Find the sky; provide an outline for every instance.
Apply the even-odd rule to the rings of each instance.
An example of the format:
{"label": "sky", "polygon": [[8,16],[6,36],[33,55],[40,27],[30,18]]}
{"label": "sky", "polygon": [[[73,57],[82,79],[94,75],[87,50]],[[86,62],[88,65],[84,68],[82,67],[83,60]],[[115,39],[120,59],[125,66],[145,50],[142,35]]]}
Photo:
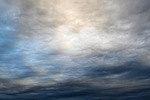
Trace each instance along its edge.
{"label": "sky", "polygon": [[146,100],[150,99],[150,20],[150,0],[0,0],[0,100],[79,100]]}

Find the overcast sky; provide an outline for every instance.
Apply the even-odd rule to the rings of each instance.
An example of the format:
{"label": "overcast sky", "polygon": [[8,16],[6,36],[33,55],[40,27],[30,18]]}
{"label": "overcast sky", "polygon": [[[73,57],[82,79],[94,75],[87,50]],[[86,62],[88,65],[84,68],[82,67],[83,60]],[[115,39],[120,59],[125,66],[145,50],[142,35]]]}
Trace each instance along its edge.
{"label": "overcast sky", "polygon": [[42,100],[43,98],[46,100],[111,100],[116,96],[116,100],[148,100],[150,93],[150,14],[150,0],[0,0],[0,100]]}

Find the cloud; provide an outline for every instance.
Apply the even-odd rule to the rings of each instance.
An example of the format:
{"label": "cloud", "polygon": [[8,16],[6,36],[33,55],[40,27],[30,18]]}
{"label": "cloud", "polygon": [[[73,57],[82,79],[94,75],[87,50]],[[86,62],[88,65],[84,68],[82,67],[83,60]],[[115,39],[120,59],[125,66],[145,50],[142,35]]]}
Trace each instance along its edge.
{"label": "cloud", "polygon": [[[20,92],[33,87],[40,86],[44,87],[43,90],[47,86],[56,89],[55,85],[61,84],[65,85],[69,82],[77,82],[94,87],[104,88],[108,89],[112,88],[149,85],[149,70],[150,66],[149,62],[150,56],[149,52],[150,46],[149,34],[150,30],[150,25],[149,16],[150,11],[149,7],[150,3],[149,0],[125,0],[127,1],[121,0],[79,0],[81,1],[71,0],[62,1],[60,0],[39,0],[38,2],[35,0],[28,0],[24,1],[16,0],[10,1],[0,0],[0,67],[0,79],[5,81],[7,84],[0,85],[1,90],[9,85],[8,90],[12,88],[18,92]],[[1,94],[1,97],[6,97],[6,94]],[[21,86],[17,90],[16,86]],[[8,94],[10,91],[6,91]]]}

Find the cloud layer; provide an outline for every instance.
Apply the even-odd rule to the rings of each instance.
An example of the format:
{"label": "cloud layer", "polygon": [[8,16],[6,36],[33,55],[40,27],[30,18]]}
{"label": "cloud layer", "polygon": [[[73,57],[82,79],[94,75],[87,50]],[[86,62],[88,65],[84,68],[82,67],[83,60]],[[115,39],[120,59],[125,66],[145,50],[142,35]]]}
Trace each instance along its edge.
{"label": "cloud layer", "polygon": [[[0,0],[0,74],[0,98],[9,99],[15,99],[23,97],[32,95],[32,90],[34,90],[33,95],[43,94],[48,87],[48,91],[54,91],[54,94],[46,94],[52,96],[51,100],[59,100],[59,98],[52,97],[61,95],[60,91],[62,90],[68,95],[69,88],[72,94],[77,93],[77,97],[71,97],[67,100],[76,100],[80,93],[85,91],[89,86],[89,90],[95,91],[96,95],[89,93],[94,100],[100,100],[95,98],[97,97],[104,96],[104,100],[113,97],[105,96],[105,93],[99,94],[98,89],[99,90],[104,89],[110,89],[110,91],[117,91],[116,94],[120,91],[124,93],[136,90],[142,91],[146,88],[149,92],[150,80],[150,62],[149,64],[150,56],[149,52],[150,48],[150,7],[150,0],[111,0],[64,0],[66,1],[58,0],[27,0],[23,1],[17,0]],[[66,87],[64,86],[72,83],[76,88]],[[85,98],[88,94],[82,95],[78,99]],[[16,94],[16,98],[10,94]],[[23,92],[29,90],[27,94]],[[109,90],[105,92],[109,95]],[[144,96],[139,91],[140,96]],[[116,90],[111,90],[112,88],[116,88]],[[98,90],[94,90],[97,86]],[[134,86],[134,90],[130,88]],[[38,94],[34,91],[39,91]]]}

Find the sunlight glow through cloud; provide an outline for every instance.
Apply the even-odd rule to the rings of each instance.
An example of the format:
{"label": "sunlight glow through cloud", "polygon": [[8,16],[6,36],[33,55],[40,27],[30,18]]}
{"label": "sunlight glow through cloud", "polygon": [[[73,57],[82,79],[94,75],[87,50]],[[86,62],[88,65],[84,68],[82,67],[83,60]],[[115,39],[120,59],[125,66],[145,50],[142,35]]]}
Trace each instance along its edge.
{"label": "sunlight glow through cloud", "polygon": [[[68,94],[71,90],[74,94],[76,90],[80,95],[80,91],[83,91],[87,89],[92,89],[97,95],[99,99],[89,99],[92,100],[101,100],[97,91],[104,89],[110,89],[107,93],[119,93],[118,90],[124,92],[130,90],[150,88],[150,62],[149,64],[150,56],[150,19],[150,1],[148,0],[81,0],[23,0],[25,1],[17,0],[0,0],[0,74],[0,99],[5,99],[9,93],[16,93],[16,97],[9,95],[8,98],[16,98],[25,97],[26,93],[22,91],[34,90],[39,91],[52,90],[56,92],[46,95],[51,95],[56,96],[61,94],[63,89],[65,88],[64,92]],[[27,96],[36,95],[36,93],[27,94]],[[80,100],[75,98],[76,99],[63,99],[66,100]],[[75,86],[69,87],[71,83],[76,85]],[[96,86],[99,90],[95,90]],[[90,96],[96,95],[94,93]],[[116,91],[118,92],[111,92]]]}

